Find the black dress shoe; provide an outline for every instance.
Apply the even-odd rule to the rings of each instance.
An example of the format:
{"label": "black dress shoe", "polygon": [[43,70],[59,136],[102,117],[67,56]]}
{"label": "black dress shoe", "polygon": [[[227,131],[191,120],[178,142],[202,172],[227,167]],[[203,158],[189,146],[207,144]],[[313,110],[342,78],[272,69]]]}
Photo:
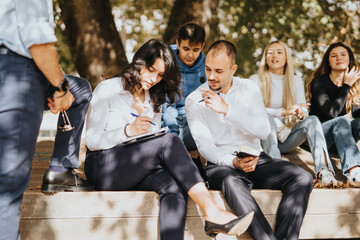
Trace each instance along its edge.
{"label": "black dress shoe", "polygon": [[250,224],[251,224],[253,217],[254,213],[253,211],[245,215],[239,217],[227,223],[223,224],[217,224],[212,222],[206,221],[205,222],[205,233],[211,237],[216,237],[217,234],[221,233],[229,235],[235,235],[239,236],[246,231]]}
{"label": "black dress shoe", "polygon": [[84,191],[92,191],[94,190],[94,186],[89,183],[85,180],[80,178],[75,172],[73,169],[69,169],[68,171],[64,172],[59,172],[51,170],[48,169],[45,173],[43,177],[43,183],[41,187],[41,191],[45,193],[55,193],[65,191],[79,192]]}

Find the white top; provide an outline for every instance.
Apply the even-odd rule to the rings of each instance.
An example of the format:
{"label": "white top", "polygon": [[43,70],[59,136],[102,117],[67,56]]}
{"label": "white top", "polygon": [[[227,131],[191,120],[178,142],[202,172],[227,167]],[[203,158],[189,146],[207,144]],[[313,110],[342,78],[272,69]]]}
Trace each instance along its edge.
{"label": "white top", "polygon": [[270,126],[266,111],[262,99],[261,92],[257,85],[246,79],[241,79],[233,76],[233,82],[231,87],[227,93],[220,95],[228,105],[228,111],[226,115],[218,113],[205,106],[204,102],[198,103],[202,98],[202,91],[199,90],[204,88],[209,89],[207,81],[186,98],[185,107],[187,120],[193,137],[196,143],[199,152],[206,160],[219,165],[226,166],[234,168],[232,163],[234,158],[233,153],[242,145],[246,145],[262,152],[260,144],[260,139],[264,139],[270,134]]}
{"label": "white top", "polygon": [[[132,107],[133,97],[130,92],[123,89],[121,78],[117,77],[100,82],[94,90],[93,95],[87,115],[86,144],[89,150],[93,151],[98,150],[109,149],[117,145],[123,143],[121,142],[127,138],[124,134],[124,128],[126,124],[131,123],[136,119],[130,114],[133,113],[137,114],[136,110]],[[145,90],[145,98],[144,105],[146,108],[142,115],[151,117],[156,126],[151,125],[149,132],[160,129],[161,125],[161,111],[158,113],[154,113],[150,98],[149,92]]]}
{"label": "white top", "polygon": [[32,58],[29,49],[32,45],[50,43],[57,41],[54,30],[53,7],[53,0],[0,0],[0,45],[3,44],[13,51],[25,57]]}
{"label": "white top", "polygon": [[[267,112],[272,115],[281,118],[283,91],[283,85],[284,75],[277,75],[270,72],[270,76],[272,81],[271,84],[272,89],[271,93],[271,97],[270,108],[266,108]],[[304,84],[301,78],[295,75],[294,78],[295,101],[295,105],[296,104],[306,103],[305,97]],[[254,82],[260,87],[259,77],[258,74],[256,74],[249,77]],[[305,111],[306,116],[307,115],[307,111]]]}

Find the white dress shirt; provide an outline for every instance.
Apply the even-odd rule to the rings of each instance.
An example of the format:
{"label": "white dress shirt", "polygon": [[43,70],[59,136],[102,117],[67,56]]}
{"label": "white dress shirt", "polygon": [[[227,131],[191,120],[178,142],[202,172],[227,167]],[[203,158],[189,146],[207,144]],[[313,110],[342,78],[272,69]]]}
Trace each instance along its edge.
{"label": "white dress shirt", "polygon": [[0,45],[3,44],[11,50],[25,57],[32,58],[28,48],[35,44],[42,44],[55,42],[57,41],[54,30],[53,8],[53,4],[52,0],[0,0]]}
{"label": "white dress shirt", "polygon": [[205,83],[187,97],[185,103],[186,115],[189,126],[199,152],[206,160],[219,165],[226,166],[234,168],[232,163],[234,158],[233,153],[242,145],[246,145],[259,151],[263,151],[260,145],[260,139],[264,139],[270,134],[270,126],[269,122],[260,91],[257,85],[247,79],[241,79],[237,77],[233,77],[232,85],[228,92],[220,95],[228,105],[228,111],[226,115],[218,113],[206,106],[204,102],[198,103],[202,98],[203,93],[200,89],[209,89],[208,82]]}
{"label": "white dress shirt", "polygon": [[[87,115],[86,144],[90,151],[109,149],[121,143],[127,138],[124,134],[124,128],[126,124],[131,123],[135,120],[135,117],[130,114],[138,112],[132,107],[133,97],[131,93],[123,89],[122,80],[117,77],[100,82],[94,90]],[[156,124],[155,126],[151,125],[149,131],[160,129],[161,123],[161,109],[159,113],[154,113],[152,104],[150,98],[149,92],[145,90],[145,98],[144,105],[146,109],[141,116],[147,116],[152,118],[152,122]]]}
{"label": "white dress shirt", "polygon": [[[270,72],[271,82],[271,96],[270,107],[266,109],[268,113],[279,118],[280,119],[282,119],[281,115],[282,109],[283,87],[284,75],[277,75]],[[301,78],[295,75],[294,78],[295,103],[295,104],[299,104],[306,103],[305,95],[304,84]],[[258,74],[256,74],[249,77],[254,82],[260,87],[259,77]],[[306,116],[308,115],[308,111],[306,110],[304,111]]]}

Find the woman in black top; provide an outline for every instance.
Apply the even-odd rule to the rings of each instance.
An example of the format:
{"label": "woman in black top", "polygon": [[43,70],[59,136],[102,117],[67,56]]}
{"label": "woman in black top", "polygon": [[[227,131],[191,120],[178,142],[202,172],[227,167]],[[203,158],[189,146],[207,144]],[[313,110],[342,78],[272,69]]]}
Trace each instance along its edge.
{"label": "woman in black top", "polygon": [[330,44],[325,54],[320,65],[313,74],[313,78],[309,85],[309,94],[311,106],[310,109],[310,114],[315,115],[321,120],[325,138],[329,149],[335,143],[341,162],[343,174],[347,176],[348,182],[351,186],[360,186],[360,153],[357,147],[356,143],[360,138],[360,70],[352,52],[350,48],[341,42]]}

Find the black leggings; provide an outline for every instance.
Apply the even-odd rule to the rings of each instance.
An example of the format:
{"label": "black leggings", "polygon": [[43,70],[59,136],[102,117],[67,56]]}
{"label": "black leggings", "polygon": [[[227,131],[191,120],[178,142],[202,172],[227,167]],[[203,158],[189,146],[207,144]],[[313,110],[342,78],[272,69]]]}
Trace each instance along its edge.
{"label": "black leggings", "polygon": [[87,151],[85,163],[85,173],[88,180],[95,185],[96,190],[116,191],[125,190],[132,190],[155,191],[160,195],[160,234],[162,240],[171,239],[183,239],[184,235],[186,211],[187,211],[187,193],[191,187],[200,182],[203,181],[199,173],[197,168],[180,139],[175,134],[165,134],[165,135],[134,144],[126,145],[121,144],[111,149],[96,151]]}

